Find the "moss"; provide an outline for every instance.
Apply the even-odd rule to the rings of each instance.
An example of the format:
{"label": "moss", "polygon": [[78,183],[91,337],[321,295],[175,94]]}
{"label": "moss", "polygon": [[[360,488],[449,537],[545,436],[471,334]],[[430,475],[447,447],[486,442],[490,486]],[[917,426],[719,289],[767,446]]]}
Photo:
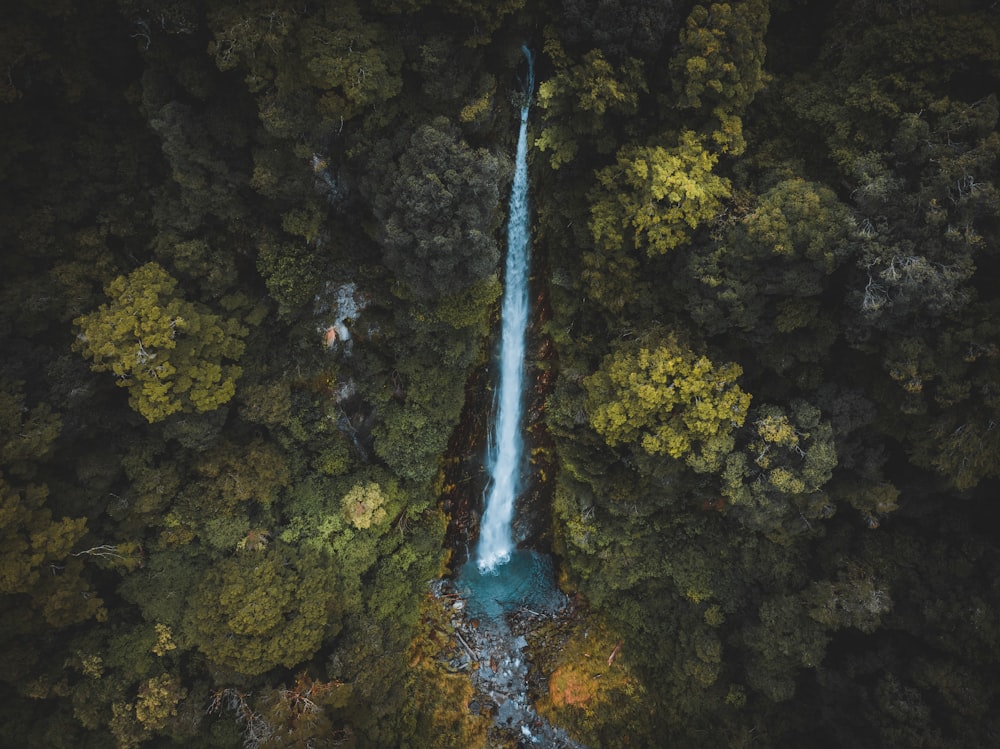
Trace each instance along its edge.
{"label": "moss", "polygon": [[530,651],[536,659],[534,677],[543,688],[538,691],[536,711],[555,725],[565,728],[575,739],[588,746],[628,746],[631,740],[643,735],[648,728],[644,723],[641,699],[645,689],[631,665],[631,658],[622,636],[602,615],[582,609],[574,617],[539,628],[529,636]]}

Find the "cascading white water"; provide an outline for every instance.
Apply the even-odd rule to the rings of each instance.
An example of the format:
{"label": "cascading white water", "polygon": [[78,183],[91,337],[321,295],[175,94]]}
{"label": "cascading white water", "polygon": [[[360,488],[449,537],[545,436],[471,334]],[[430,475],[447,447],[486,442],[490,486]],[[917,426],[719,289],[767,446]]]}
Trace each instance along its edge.
{"label": "cascading white water", "polygon": [[515,167],[509,209],[505,288],[501,311],[500,373],[497,388],[495,423],[489,448],[488,463],[490,479],[480,533],[477,564],[481,573],[491,572],[510,560],[513,545],[512,528],[515,501],[519,493],[523,446],[521,430],[526,329],[529,311],[528,276],[530,257],[530,222],[528,197],[527,132],[528,116],[534,81],[533,58],[527,47],[522,48],[528,63],[528,78],[521,112]]}
{"label": "cascading white water", "polygon": [[494,723],[506,731],[520,731],[521,744],[586,749],[538,714],[531,702],[528,686],[528,661],[524,654],[529,642],[523,634],[516,634],[507,615],[522,609],[536,616],[558,616],[568,601],[555,584],[551,557],[534,550],[515,549],[512,528],[515,505],[520,489],[523,464],[522,405],[525,375],[526,334],[529,310],[528,278],[530,251],[527,157],[527,125],[530,99],[533,92],[533,61],[529,49],[522,47],[528,62],[528,77],[521,111],[515,170],[510,202],[504,300],[501,307],[500,368],[495,401],[495,417],[487,459],[490,477],[476,558],[468,558],[454,583],[463,600],[452,609],[464,608],[466,640],[459,636],[470,658],[477,698],[497,705]]}

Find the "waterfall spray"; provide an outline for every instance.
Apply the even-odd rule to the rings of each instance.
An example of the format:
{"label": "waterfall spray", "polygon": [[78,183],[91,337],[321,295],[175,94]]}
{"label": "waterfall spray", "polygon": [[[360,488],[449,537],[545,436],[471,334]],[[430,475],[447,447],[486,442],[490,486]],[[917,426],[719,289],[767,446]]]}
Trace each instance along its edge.
{"label": "waterfall spray", "polygon": [[527,142],[528,113],[534,85],[533,59],[529,49],[521,47],[528,62],[528,77],[525,88],[525,97],[520,113],[520,126],[509,209],[505,288],[501,311],[500,371],[496,399],[496,416],[489,446],[487,463],[490,474],[478,548],[478,565],[480,572],[490,572],[509,561],[513,547],[512,526],[515,502],[520,491],[523,445],[521,430],[525,368],[526,331],[529,311],[528,276],[530,257],[530,222],[528,197]]}

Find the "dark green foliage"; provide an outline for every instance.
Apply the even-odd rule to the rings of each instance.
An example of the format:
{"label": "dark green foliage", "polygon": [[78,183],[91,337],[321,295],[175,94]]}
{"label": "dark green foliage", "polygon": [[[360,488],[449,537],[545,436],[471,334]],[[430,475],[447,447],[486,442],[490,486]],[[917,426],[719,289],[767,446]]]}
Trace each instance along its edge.
{"label": "dark green foliage", "polygon": [[397,167],[386,174],[386,181],[377,192],[373,207],[380,226],[379,241],[384,249],[383,262],[407,292],[423,302],[465,289],[497,272],[499,256],[496,234],[500,226],[501,191],[506,182],[502,160],[483,149],[472,149],[459,139],[457,129],[446,120],[438,119],[417,129],[398,158]]}
{"label": "dark green foliage", "polygon": [[500,257],[525,41],[535,52],[537,84],[531,115],[536,378],[528,398],[539,497],[551,497],[551,537],[563,584],[583,612],[536,661],[545,713],[593,746],[982,748],[1000,745],[1000,565],[995,498],[1000,471],[1000,103],[1000,25],[994,4],[977,0],[868,1],[437,0],[249,1],[28,0],[6,8],[0,41],[0,348],[0,729],[4,744],[28,747],[449,746],[485,731],[485,719],[470,713],[471,686],[431,656],[447,619],[428,617],[427,582],[444,571],[443,467],[478,459],[454,439],[473,370],[487,366],[502,283]]}
{"label": "dark green foliage", "polygon": [[[677,100],[666,101],[660,124],[632,117],[613,164],[590,150],[585,174],[555,172],[539,199],[540,231],[552,248],[554,317],[547,326],[558,348],[560,379],[546,407],[561,466],[554,495],[558,545],[570,583],[610,617],[626,642],[647,660],[642,685],[658,698],[656,720],[664,742],[687,746],[761,745],[974,746],[995,740],[995,725],[958,718],[950,690],[959,671],[981,688],[973,648],[989,672],[997,667],[992,645],[995,596],[985,593],[997,549],[992,526],[977,519],[996,486],[995,300],[996,56],[1000,49],[995,20],[976,3],[918,5],[836,3],[824,26],[815,3],[696,3],[668,67]],[[653,378],[652,353],[664,327],[717,362],[734,362],[754,400],[714,467],[648,454],[651,430],[680,432],[687,416],[673,403],[685,390]],[[665,198],[654,179],[642,187],[636,177],[684,151],[646,145],[673,143],[687,129],[713,161],[696,182],[726,179],[715,204]],[[950,615],[978,610],[978,643],[936,659],[930,638],[971,643],[970,634],[941,635]],[[976,562],[944,563],[944,549],[972,536]],[[581,179],[591,186],[590,237],[578,229]],[[792,34],[821,40],[817,59],[798,51]],[[579,158],[545,135],[539,143],[579,167]],[[764,67],[772,43],[791,70]],[[580,30],[570,27],[561,40],[580,44]],[[674,119],[673,105],[686,109],[688,120]],[[663,86],[647,73],[649,92]],[[930,552],[939,531],[949,538]],[[663,260],[641,255],[669,249]],[[670,179],[685,169],[660,169]]]}
{"label": "dark green foliage", "polygon": [[281,665],[291,669],[316,651],[325,637],[335,636],[341,625],[336,604],[336,579],[323,559],[316,555],[301,556],[277,545],[266,551],[248,551],[220,562],[208,570],[188,601],[188,609],[181,627],[182,643],[195,646],[213,663],[243,674],[254,676]]}
{"label": "dark green foliage", "polygon": [[765,46],[764,37],[770,17],[767,0],[741,0],[732,3],[696,2],[680,33],[680,51],[672,57],[670,67],[677,104],[680,108],[694,110],[707,119],[705,128],[718,149],[737,155],[745,149],[741,118],[744,111],[769,78],[764,69]]}
{"label": "dark green foliage", "polygon": [[629,55],[640,58],[654,58],[679,24],[678,3],[653,0],[625,0],[621,2],[610,2],[606,0],[563,0],[563,12],[560,22],[562,36],[569,44],[588,49],[595,48],[616,59]]}
{"label": "dark green foliage", "polygon": [[613,115],[624,116],[637,115],[640,94],[647,92],[642,61],[629,58],[616,65],[609,61],[599,49],[591,50],[578,59],[567,54],[557,39],[550,38],[546,40],[545,53],[556,67],[556,74],[539,84],[537,100],[545,124],[535,141],[535,147],[550,153],[549,162],[553,169],[558,169],[576,158],[580,150],[594,148],[603,153],[611,152],[616,146]]}
{"label": "dark green foliage", "polygon": [[803,401],[792,401],[787,415],[781,407],[765,404],[755,407],[748,416],[749,424],[742,437],[747,441],[728,456],[722,476],[722,492],[733,507],[732,515],[746,526],[779,543],[787,543],[789,537],[812,529],[811,522],[830,517],[836,511],[822,489],[830,479],[838,460],[832,430],[818,409]]}

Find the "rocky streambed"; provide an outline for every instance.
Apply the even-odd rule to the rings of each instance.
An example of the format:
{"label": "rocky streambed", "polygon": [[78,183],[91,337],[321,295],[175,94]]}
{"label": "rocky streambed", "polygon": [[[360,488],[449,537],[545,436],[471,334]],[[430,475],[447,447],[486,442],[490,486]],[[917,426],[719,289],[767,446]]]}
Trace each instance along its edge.
{"label": "rocky streambed", "polygon": [[536,661],[528,642],[538,640],[534,633],[572,619],[575,615],[571,601],[556,589],[547,590],[545,596],[528,595],[519,600],[499,600],[492,598],[499,586],[472,587],[461,576],[456,580],[438,580],[432,587],[432,594],[448,609],[454,642],[450,649],[449,670],[468,674],[473,687],[473,697],[465,707],[471,713],[492,720],[487,735],[487,747],[542,747],[558,749],[586,749],[559,728],[551,724],[535,710],[532,696],[548,691],[547,678],[535,665]]}

